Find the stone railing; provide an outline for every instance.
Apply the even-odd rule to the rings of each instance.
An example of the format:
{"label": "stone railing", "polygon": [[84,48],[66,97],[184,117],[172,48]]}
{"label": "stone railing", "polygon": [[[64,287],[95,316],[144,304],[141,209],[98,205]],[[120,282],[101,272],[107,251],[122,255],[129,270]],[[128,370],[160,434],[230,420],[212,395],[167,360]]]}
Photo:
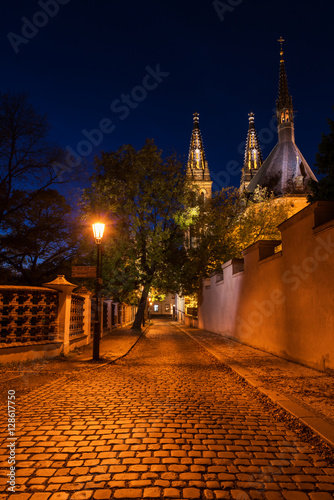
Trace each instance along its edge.
{"label": "stone railing", "polygon": [[[72,292],[78,286],[67,281],[64,276],[58,276],[56,280],[39,287],[0,286],[0,362],[21,361],[42,357],[50,357],[57,356],[62,352],[66,354],[75,348],[90,343],[93,338],[96,303],[90,292],[84,288]],[[113,329],[125,326],[134,320],[136,308],[123,303],[116,303],[109,299],[100,298],[100,306],[101,336],[105,335]]]}
{"label": "stone railing", "polygon": [[34,342],[55,341],[58,337],[58,292],[39,287],[0,286],[0,345],[14,345],[18,343],[27,344]]}

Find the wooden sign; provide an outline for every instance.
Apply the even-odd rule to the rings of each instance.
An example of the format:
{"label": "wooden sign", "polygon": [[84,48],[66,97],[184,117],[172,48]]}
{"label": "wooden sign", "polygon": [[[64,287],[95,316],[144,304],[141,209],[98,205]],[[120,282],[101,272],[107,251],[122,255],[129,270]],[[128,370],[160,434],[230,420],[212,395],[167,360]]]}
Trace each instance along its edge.
{"label": "wooden sign", "polygon": [[72,266],[72,277],[81,278],[95,278],[96,276],[96,267],[94,266]]}

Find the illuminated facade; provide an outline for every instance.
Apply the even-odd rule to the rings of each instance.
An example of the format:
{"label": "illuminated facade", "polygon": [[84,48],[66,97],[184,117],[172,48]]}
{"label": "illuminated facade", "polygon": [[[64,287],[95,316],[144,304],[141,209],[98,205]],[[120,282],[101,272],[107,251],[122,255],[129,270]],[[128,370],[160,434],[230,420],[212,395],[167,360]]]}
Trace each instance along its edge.
{"label": "illuminated facade", "polygon": [[263,163],[261,151],[254,123],[254,113],[250,112],[248,116],[249,116],[249,126],[246,141],[245,154],[240,185],[240,191],[243,192],[248,186],[253,177],[256,175]]}
{"label": "illuminated facade", "polygon": [[201,134],[199,126],[199,115],[196,111],[193,115],[193,128],[191,137],[187,167],[187,175],[190,180],[191,178],[192,183],[198,187],[200,196],[204,199],[211,198],[212,194],[212,182],[208,166],[208,162],[206,161],[204,148]]}
{"label": "illuminated facade", "polygon": [[278,142],[254,177],[252,178],[247,187],[247,191],[251,193],[259,186],[263,188],[265,187],[279,197],[285,195],[306,198],[307,194],[309,190],[308,185],[310,179],[317,180],[310,167],[295,143],[294,122],[294,114],[292,98],[289,92],[283,54],[282,44],[284,40],[280,38],[281,47],[280,54],[279,91],[276,106],[278,137]]}

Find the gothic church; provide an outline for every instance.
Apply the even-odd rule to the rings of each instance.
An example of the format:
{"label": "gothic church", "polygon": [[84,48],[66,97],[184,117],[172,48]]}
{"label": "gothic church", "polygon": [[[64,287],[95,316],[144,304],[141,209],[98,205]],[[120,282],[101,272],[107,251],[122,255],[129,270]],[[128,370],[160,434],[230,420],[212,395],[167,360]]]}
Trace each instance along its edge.
{"label": "gothic church", "polygon": [[[278,138],[278,142],[263,163],[261,149],[254,123],[254,113],[249,114],[249,126],[246,141],[244,161],[240,184],[240,192],[253,193],[257,186],[261,188],[267,188],[269,192],[273,192],[276,198],[286,196],[293,201],[295,208],[294,212],[299,211],[307,205],[308,183],[310,179],[317,180],[313,172],[295,143],[294,124],[294,116],[292,100],[288,87],[282,44],[284,41],[282,37],[278,40],[281,44],[280,55],[279,89],[276,107]],[[210,197],[212,184],[210,173],[206,159],[199,124],[199,114],[195,112],[187,168],[187,174],[194,184],[198,186],[200,194],[204,198]]]}

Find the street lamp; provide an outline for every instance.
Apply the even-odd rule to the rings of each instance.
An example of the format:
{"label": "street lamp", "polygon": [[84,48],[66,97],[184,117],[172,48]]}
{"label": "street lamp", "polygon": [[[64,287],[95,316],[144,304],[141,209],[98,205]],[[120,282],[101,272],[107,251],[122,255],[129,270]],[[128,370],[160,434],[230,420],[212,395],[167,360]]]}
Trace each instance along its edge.
{"label": "street lamp", "polygon": [[96,281],[96,303],[95,322],[93,344],[93,360],[99,361],[99,354],[100,336],[101,330],[99,312],[99,305],[100,281],[100,245],[102,240],[105,224],[99,222],[92,224],[94,237],[97,248],[97,258]]}

